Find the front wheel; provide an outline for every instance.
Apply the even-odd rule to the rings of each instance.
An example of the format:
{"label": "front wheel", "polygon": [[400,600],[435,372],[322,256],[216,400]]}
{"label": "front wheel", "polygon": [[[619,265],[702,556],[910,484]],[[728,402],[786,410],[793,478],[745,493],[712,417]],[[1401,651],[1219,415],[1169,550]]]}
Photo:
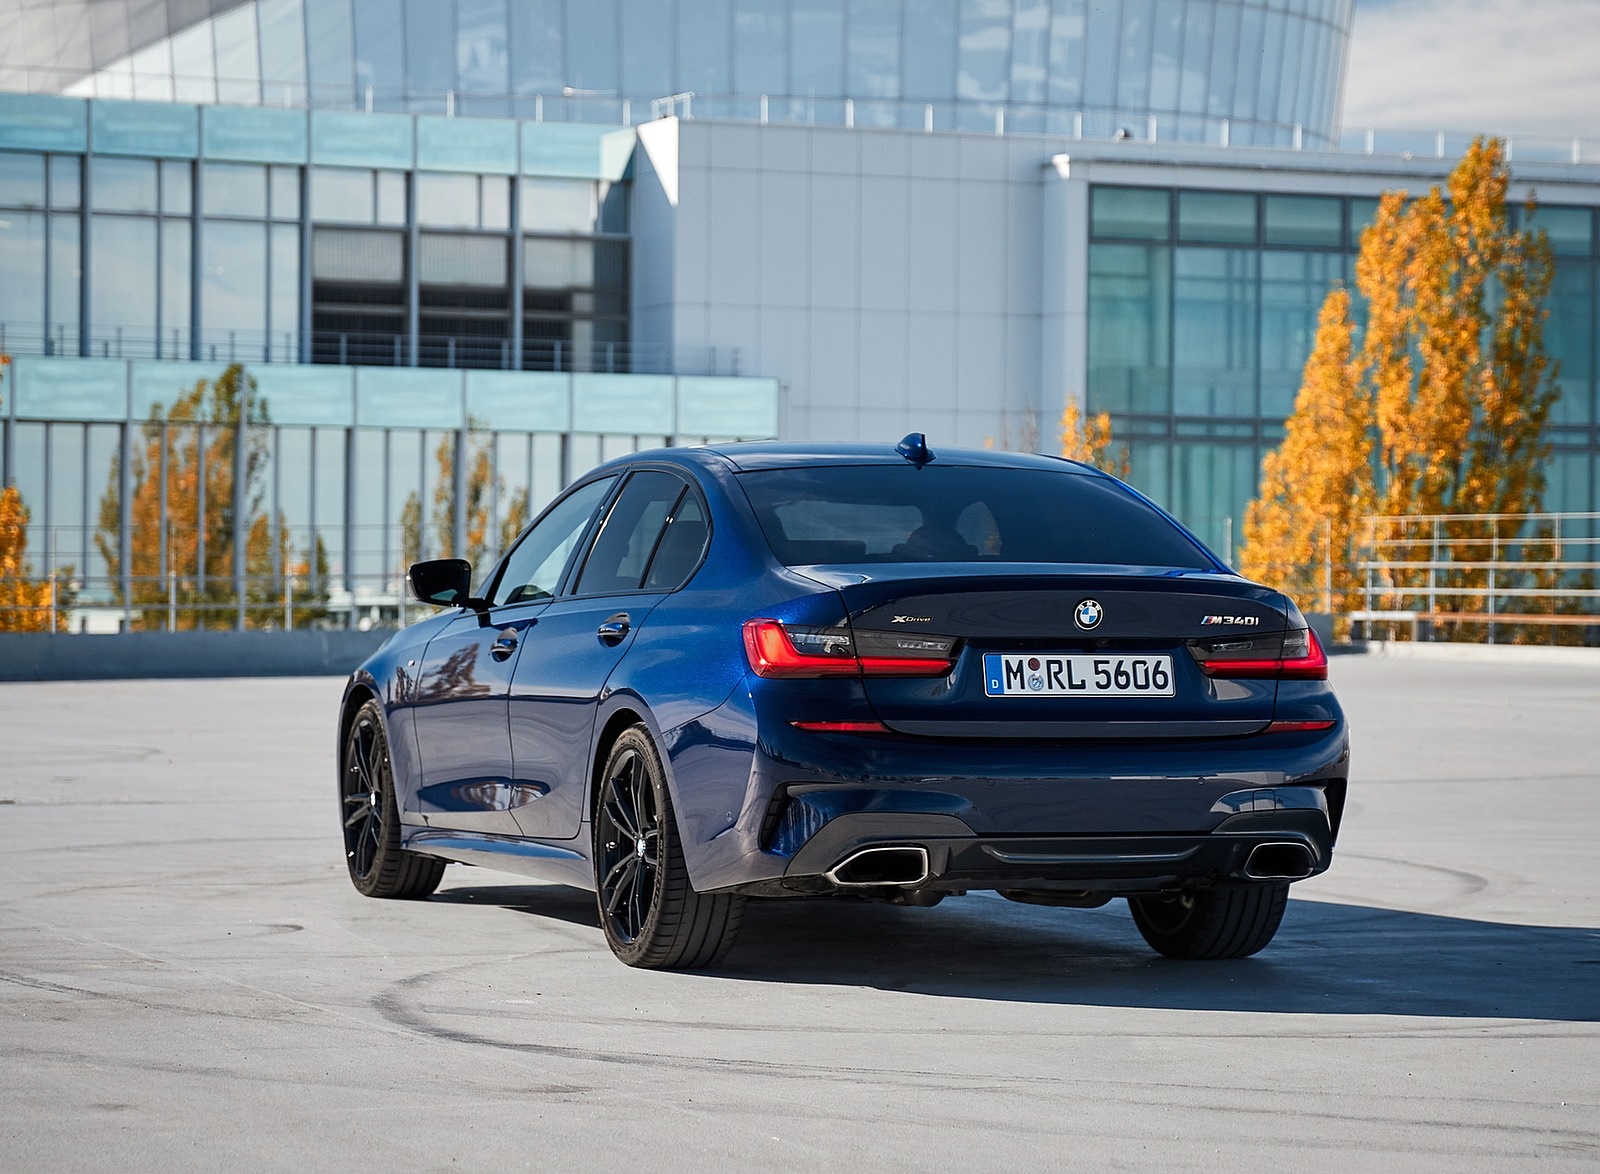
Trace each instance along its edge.
{"label": "front wheel", "polygon": [[1167,957],[1182,959],[1237,959],[1252,955],[1264,948],[1275,936],[1286,907],[1289,884],[1284,882],[1197,891],[1168,898],[1128,898],[1135,925],[1150,946]]}
{"label": "front wheel", "polygon": [[430,895],[440,883],[446,862],[406,851],[400,845],[399,814],[386,735],[377,701],[367,701],[356,714],[346,739],[341,786],[344,844],[350,877],[356,889],[368,897],[414,899]]}
{"label": "front wheel", "polygon": [[733,945],[742,918],[744,898],[734,894],[698,894],[690,883],[661,762],[647,728],[638,724],[623,732],[611,749],[601,776],[594,835],[594,862],[599,913],[607,942],[618,959],[630,966],[655,969],[699,968],[719,962]]}

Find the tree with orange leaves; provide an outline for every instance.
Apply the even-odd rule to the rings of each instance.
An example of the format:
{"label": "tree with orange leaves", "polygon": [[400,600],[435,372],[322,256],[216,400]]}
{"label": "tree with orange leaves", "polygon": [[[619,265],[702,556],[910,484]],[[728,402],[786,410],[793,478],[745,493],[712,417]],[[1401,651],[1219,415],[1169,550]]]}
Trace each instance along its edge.
{"label": "tree with orange leaves", "polygon": [[1336,288],[1323,304],[1313,347],[1282,445],[1263,458],[1260,496],[1246,508],[1239,570],[1247,577],[1274,585],[1298,598],[1315,600],[1319,610],[1344,611],[1356,584],[1355,549],[1359,519],[1372,510],[1372,402],[1352,360],[1353,340],[1349,292]]}
{"label": "tree with orange leaves", "polygon": [[[18,490],[13,486],[0,487],[0,632],[65,630],[67,613],[57,597],[55,579],[39,582],[33,581],[31,565],[26,561],[27,527],[31,516]],[[0,374],[11,362],[10,355],[0,352]],[[52,604],[57,604],[52,620]]]}
{"label": "tree with orange leaves", "polygon": [[1069,400],[1062,412],[1059,423],[1060,443],[1060,454],[1066,458],[1088,464],[1120,478],[1126,479],[1130,470],[1129,454],[1126,446],[1113,450],[1112,423],[1109,413],[1103,412],[1088,418],[1075,400]]}
{"label": "tree with orange leaves", "polygon": [[[269,459],[266,430],[269,412],[237,363],[213,381],[200,380],[168,407],[156,405],[143,429],[143,445],[132,454],[128,534],[130,598],[138,626],[148,629],[166,626],[170,612],[177,628],[232,627],[236,621],[235,537],[243,536],[247,627],[277,626],[283,622],[283,604],[292,588],[297,623],[324,613],[326,598],[326,557],[320,545],[296,562],[281,514],[275,525],[262,505],[262,483]],[[101,504],[96,543],[114,583],[122,581],[120,469],[115,460]]]}
{"label": "tree with orange leaves", "polygon": [[1389,514],[1534,512],[1543,501],[1544,422],[1558,393],[1542,344],[1543,304],[1553,272],[1543,236],[1510,228],[1507,204],[1510,175],[1499,140],[1476,140],[1448,179],[1448,198],[1437,186],[1411,204],[1402,190],[1383,197],[1376,220],[1363,236],[1355,278],[1369,311],[1360,363],[1374,401],[1379,511]]}
{"label": "tree with orange leaves", "polygon": [[[446,435],[435,451],[437,476],[432,494],[431,526],[434,540],[430,558],[462,557],[473,563],[476,573],[487,572],[491,561],[513,541],[529,520],[530,498],[526,486],[510,496],[496,536],[498,545],[491,551],[489,542],[494,498],[505,493],[505,478],[496,476],[492,455],[493,437],[483,431],[481,421],[470,419],[464,440],[467,474],[462,487],[465,512],[465,550],[458,555],[455,551],[454,475],[455,467],[455,437]],[[421,495],[413,490],[402,505],[402,559],[408,564],[421,559],[424,534]]]}
{"label": "tree with orange leaves", "polygon": [[55,608],[52,627],[52,597],[56,590],[54,581],[33,581],[31,565],[26,560],[27,530],[30,514],[17,489],[11,485],[0,489],[0,632],[34,632],[66,629],[66,611],[59,606]]}
{"label": "tree with orange leaves", "polygon": [[1402,515],[1537,511],[1542,506],[1545,422],[1558,391],[1542,345],[1543,302],[1551,281],[1550,253],[1541,235],[1511,228],[1506,204],[1510,178],[1501,142],[1477,139],[1441,189],[1412,201],[1403,190],[1384,195],[1374,223],[1363,233],[1355,281],[1367,311],[1360,349],[1355,348],[1347,291],[1333,290],[1324,305],[1315,346],[1281,447],[1264,459],[1260,494],[1247,513],[1241,566],[1245,573],[1296,594],[1316,585],[1319,552],[1331,563],[1335,612],[1350,603],[1360,545],[1359,519],[1369,512]]}

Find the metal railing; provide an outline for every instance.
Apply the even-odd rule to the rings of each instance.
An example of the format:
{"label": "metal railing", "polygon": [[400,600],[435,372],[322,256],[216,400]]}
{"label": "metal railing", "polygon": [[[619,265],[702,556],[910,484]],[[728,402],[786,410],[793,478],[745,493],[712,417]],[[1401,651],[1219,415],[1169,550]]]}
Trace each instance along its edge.
{"label": "metal railing", "polygon": [[[523,338],[520,359],[510,338],[475,335],[420,334],[417,339],[417,366],[432,367],[596,373],[669,374],[669,354],[665,347],[621,341],[576,341],[564,339]],[[301,363],[300,336],[297,332],[218,330],[202,332],[197,347],[191,347],[188,331],[154,331],[114,327],[94,330],[88,339],[88,357],[143,360],[198,360],[225,363]],[[396,366],[412,365],[407,335],[391,332],[316,331],[310,335],[309,361],[320,364]],[[41,323],[0,321],[0,352],[14,355],[79,356],[78,327],[57,323],[47,332]]]}
{"label": "metal railing", "polygon": [[[509,338],[480,335],[420,334],[417,339],[417,366],[432,367],[594,373],[667,373],[668,355],[665,348],[622,341],[577,341],[562,339],[523,338],[518,366],[518,350]],[[313,331],[311,338],[311,362],[351,365],[411,366],[407,336],[390,332]]]}
{"label": "metal railing", "polygon": [[[410,558],[440,557],[447,551],[431,515],[436,503],[431,492],[423,505],[430,516],[384,523],[309,525],[266,521],[256,538],[236,544],[228,534],[220,544],[199,543],[191,519],[165,522],[159,535],[136,527],[126,546],[136,573],[112,574],[100,552],[123,546],[117,532],[93,525],[28,525],[26,561],[43,569],[21,581],[42,596],[35,604],[15,604],[17,580],[0,579],[0,631],[37,630],[82,634],[209,629],[397,628],[430,610],[407,596],[405,573]],[[506,529],[513,493],[494,493],[489,514],[479,522],[497,535]],[[499,542],[486,540],[480,549],[467,551],[481,576],[499,556]]]}
{"label": "metal railing", "polygon": [[196,358],[202,361],[265,363],[290,363],[299,361],[300,335],[295,331],[275,331],[216,329],[201,332],[196,346],[187,327],[158,331],[144,327],[112,326],[91,328],[86,345],[80,352],[80,331],[77,323],[44,323],[0,319],[0,351],[9,354],[72,357],[85,353],[91,358],[181,360]]}
{"label": "metal railing", "polygon": [[[1028,102],[960,102],[691,91],[649,97],[570,87],[546,93],[403,89],[379,86],[326,85],[136,69],[125,59],[91,73],[34,63],[0,63],[4,88],[25,92],[162,102],[213,103],[516,118],[630,126],[664,117],[696,118],[1012,134],[1038,134],[1076,138],[1271,146],[1293,150],[1325,150],[1406,158],[1457,158],[1477,133],[1495,133],[1493,126],[1474,131],[1383,127],[1346,128],[1329,137],[1306,125],[1174,111],[1146,114],[1114,106],[1083,105],[1067,108]],[[1508,158],[1529,162],[1600,164],[1600,138],[1564,135],[1503,133]]]}
{"label": "metal railing", "polygon": [[1497,642],[1600,643],[1600,512],[1575,513],[1434,515],[1366,518],[1362,538],[1367,557],[1358,564],[1360,606],[1346,615],[1360,635]]}

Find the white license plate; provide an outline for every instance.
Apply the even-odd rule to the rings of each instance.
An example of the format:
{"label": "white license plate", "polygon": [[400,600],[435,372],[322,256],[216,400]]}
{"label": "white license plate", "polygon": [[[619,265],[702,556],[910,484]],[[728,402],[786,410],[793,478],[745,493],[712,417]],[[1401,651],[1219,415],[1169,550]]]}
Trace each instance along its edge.
{"label": "white license plate", "polygon": [[1171,656],[1163,655],[1071,655],[1025,654],[986,654],[983,659],[987,696],[1140,696],[1169,697],[1175,694]]}

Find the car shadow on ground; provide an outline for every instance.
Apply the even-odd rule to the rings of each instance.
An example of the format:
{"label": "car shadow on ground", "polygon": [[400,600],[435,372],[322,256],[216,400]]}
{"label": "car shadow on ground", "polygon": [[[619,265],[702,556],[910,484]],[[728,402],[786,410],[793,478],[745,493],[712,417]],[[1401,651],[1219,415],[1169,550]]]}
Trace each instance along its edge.
{"label": "car shadow on ground", "polygon": [[567,886],[550,884],[514,885],[480,885],[443,888],[428,898],[430,902],[502,907],[528,914],[562,921],[594,930],[597,943],[604,946],[594,893]]}
{"label": "car shadow on ground", "polygon": [[[1025,1002],[1283,1014],[1388,1015],[1600,1022],[1600,929],[1516,925],[1329,902],[1292,900],[1275,942],[1253,958],[1229,962],[1176,962],[1154,955],[1140,938],[1122,901],[1091,911],[1024,906],[978,893],[925,910],[846,900],[750,901],[738,944],[714,974],[746,981],[870,987],[936,996]],[[537,885],[446,889],[433,900],[493,904],[594,928],[597,947],[603,948],[592,894],[569,888]]]}

